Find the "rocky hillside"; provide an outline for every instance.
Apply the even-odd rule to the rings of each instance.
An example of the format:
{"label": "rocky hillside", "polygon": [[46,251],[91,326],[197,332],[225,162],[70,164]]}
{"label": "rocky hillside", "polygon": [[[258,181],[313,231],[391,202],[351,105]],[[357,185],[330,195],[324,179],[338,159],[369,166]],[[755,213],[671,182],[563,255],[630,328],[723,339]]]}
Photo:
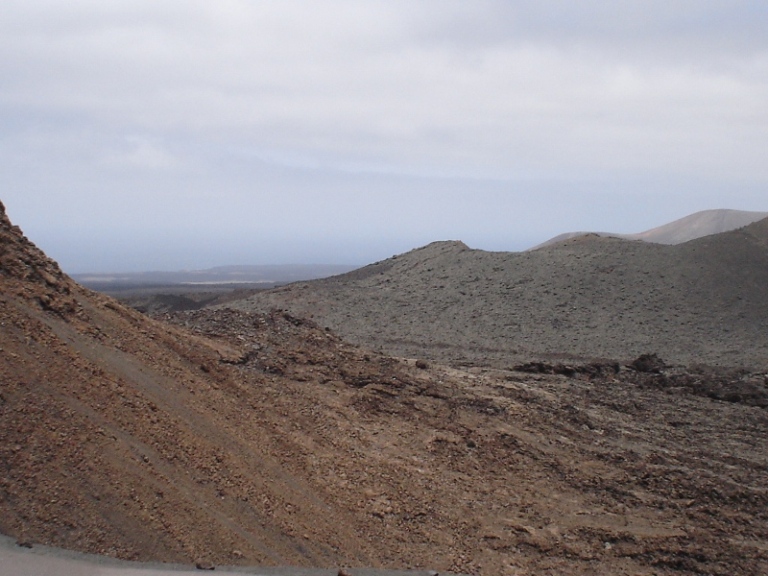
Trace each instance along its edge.
{"label": "rocky hillside", "polygon": [[251,383],[238,380],[234,366],[243,352],[160,324],[73,283],[9,223],[3,211],[0,221],[0,316],[3,320],[0,344],[0,447],[4,472],[0,478],[0,530],[19,539],[133,559],[158,559],[169,561],[332,565],[341,561],[377,565],[371,546],[337,525],[347,521],[342,511],[329,508],[311,486],[284,466],[278,450],[281,432],[254,418],[250,405],[260,400]]}
{"label": "rocky hillside", "polygon": [[[254,314],[233,310],[196,310],[154,321],[74,284],[10,224],[0,208],[0,531],[29,547],[41,543],[124,558],[195,563],[202,567],[251,564],[340,567],[426,568],[482,575],[511,574],[753,575],[768,572],[768,511],[766,434],[768,394],[763,373],[672,370],[656,357],[579,366],[529,362],[510,370],[455,369],[432,363],[393,359],[352,345],[312,322],[281,311]],[[467,251],[461,246],[439,245],[416,254],[426,261]],[[394,260],[357,274],[361,282],[395,267]]]}
{"label": "rocky hillside", "polygon": [[439,242],[334,278],[285,286],[229,305],[245,310],[285,309],[296,315],[310,317],[355,342],[396,354],[463,362],[489,362],[506,367],[529,358],[631,358],[647,352],[657,352],[673,363],[768,367],[768,218],[742,229],[670,246],[594,236],[580,237],[534,251],[519,253],[495,253],[473,250],[458,242]]}

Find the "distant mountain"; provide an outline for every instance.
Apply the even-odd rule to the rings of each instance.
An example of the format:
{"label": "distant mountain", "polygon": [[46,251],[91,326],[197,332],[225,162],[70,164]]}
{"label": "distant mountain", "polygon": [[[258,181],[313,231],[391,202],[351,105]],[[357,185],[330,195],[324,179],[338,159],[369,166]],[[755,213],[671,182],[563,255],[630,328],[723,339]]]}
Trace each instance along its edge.
{"label": "distant mountain", "polygon": [[612,237],[663,244],[678,244],[709,235],[722,233],[740,228],[768,217],[768,212],[743,211],[726,209],[701,211],[658,227],[643,232],[631,234],[623,234],[607,232],[570,232],[562,234],[532,248],[532,250],[567,240],[574,237],[590,234],[606,237]]}
{"label": "distant mountain", "polygon": [[493,359],[505,365],[530,355],[568,357],[631,357],[654,351],[673,362],[768,366],[768,218],[737,230],[703,237],[682,244],[666,245],[590,235],[573,238],[533,251],[511,253],[476,251],[459,242],[439,242],[340,276],[274,289],[228,305],[248,310],[287,309],[296,315],[309,316],[357,343],[405,356],[429,355],[440,360],[473,361]]}

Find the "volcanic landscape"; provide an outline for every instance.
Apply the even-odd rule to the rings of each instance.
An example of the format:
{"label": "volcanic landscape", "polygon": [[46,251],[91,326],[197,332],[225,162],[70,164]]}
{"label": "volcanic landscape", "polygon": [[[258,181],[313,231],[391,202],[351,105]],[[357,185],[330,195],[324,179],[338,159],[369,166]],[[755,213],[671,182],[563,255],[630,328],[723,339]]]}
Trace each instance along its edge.
{"label": "volcanic landscape", "polygon": [[577,236],[523,253],[491,253],[471,249],[460,242],[439,242],[339,276],[250,293],[184,311],[153,307],[151,316],[77,284],[10,223],[0,203],[0,532],[27,548],[45,545],[130,560],[180,563],[205,568],[228,566],[291,566],[354,573],[364,568],[486,575],[754,575],[768,572],[768,219],[670,246],[596,235]]}

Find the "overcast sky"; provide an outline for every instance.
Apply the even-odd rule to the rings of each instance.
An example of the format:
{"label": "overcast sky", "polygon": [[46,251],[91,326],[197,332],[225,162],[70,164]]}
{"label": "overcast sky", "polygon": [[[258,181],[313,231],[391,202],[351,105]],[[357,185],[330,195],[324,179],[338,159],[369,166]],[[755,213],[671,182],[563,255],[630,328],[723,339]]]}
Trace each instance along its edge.
{"label": "overcast sky", "polygon": [[3,0],[0,10],[0,197],[13,221],[69,273],[194,268],[228,264],[323,263],[365,264],[436,240],[455,239],[488,250],[522,250],[567,230],[638,232],[706,208],[768,210],[768,2],[729,0],[555,1],[433,0],[384,1],[134,0]]}

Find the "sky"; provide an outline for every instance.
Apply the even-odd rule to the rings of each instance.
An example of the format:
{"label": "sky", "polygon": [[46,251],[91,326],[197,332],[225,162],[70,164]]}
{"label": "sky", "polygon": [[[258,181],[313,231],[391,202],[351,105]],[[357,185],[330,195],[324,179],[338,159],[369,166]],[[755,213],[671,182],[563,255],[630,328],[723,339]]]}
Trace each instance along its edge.
{"label": "sky", "polygon": [[508,0],[314,0],[124,0],[3,0],[0,16],[0,198],[14,222],[69,273],[196,269],[228,264],[365,264],[439,240],[461,240],[474,249],[521,251],[568,230],[635,233],[708,208],[768,211],[768,4],[763,0],[522,1]]}

